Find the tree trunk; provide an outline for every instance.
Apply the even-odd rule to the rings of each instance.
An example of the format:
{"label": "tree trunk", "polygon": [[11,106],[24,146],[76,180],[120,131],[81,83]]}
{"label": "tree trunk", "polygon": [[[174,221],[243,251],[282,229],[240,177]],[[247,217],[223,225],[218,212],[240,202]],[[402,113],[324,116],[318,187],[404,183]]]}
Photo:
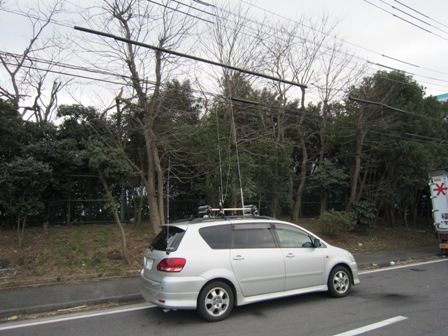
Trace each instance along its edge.
{"label": "tree trunk", "polygon": [[48,232],[49,225],[49,221],[50,215],[48,212],[45,216],[43,223],[43,228],[44,232]]}
{"label": "tree trunk", "polygon": [[[135,61],[136,60],[132,44],[128,43],[127,46],[128,51],[127,60],[128,67],[131,73],[132,85],[137,94],[139,106],[143,109],[145,115],[142,124],[144,132],[147,164],[146,175],[144,169],[134,164],[133,165],[139,172],[145,184],[150,215],[150,232],[155,233],[163,222],[163,217],[160,216],[163,214],[163,202],[162,209],[158,199],[160,196],[163,200],[163,193],[160,195],[160,188],[159,184],[163,181],[163,173],[160,169],[160,164],[156,139],[155,125],[154,125],[158,110],[160,89],[162,78],[161,68],[162,66],[162,51],[155,51],[155,82],[154,90],[149,100],[145,90],[142,86]],[[127,38],[131,38],[131,31],[127,21],[123,19],[123,16],[118,16],[125,30]],[[159,40],[159,46],[163,47],[164,40],[161,36]]]}
{"label": "tree trunk", "polygon": [[137,226],[141,226],[142,218],[142,211],[144,198],[141,191],[137,192],[134,192],[133,200],[134,206],[134,216],[135,222]]}
{"label": "tree trunk", "polygon": [[164,175],[162,167],[161,167],[159,154],[157,148],[155,148],[153,153],[154,155],[154,162],[155,170],[157,178],[157,199],[159,219],[158,225],[160,225],[165,224],[165,220],[164,201],[165,200],[164,195]]}
{"label": "tree trunk", "polygon": [[321,191],[320,200],[321,200],[320,209],[320,215],[321,215],[327,210],[328,196],[324,191]]}
{"label": "tree trunk", "polygon": [[305,142],[305,138],[303,132],[303,128],[299,132],[300,144],[302,148],[302,154],[301,171],[299,179],[300,179],[296,194],[296,199],[292,210],[291,219],[293,222],[297,222],[300,216],[303,193],[305,184],[307,172],[307,167],[308,155],[306,146]]}
{"label": "tree trunk", "polygon": [[[326,148],[326,140],[325,142],[327,124],[328,110],[328,100],[324,99],[323,103],[322,112],[322,121],[319,129],[320,145],[319,156],[318,167],[323,167],[324,163],[325,154]],[[324,190],[321,190],[320,199],[321,204],[320,205],[320,216],[327,210],[327,201],[328,197]]]}
{"label": "tree trunk", "polygon": [[155,146],[152,138],[147,134],[150,132],[145,132],[146,143],[148,159],[147,178],[145,179],[145,183],[147,191],[147,196],[150,214],[150,229],[151,233],[155,233],[160,225],[162,225],[159,211],[159,207],[156,183],[156,172],[153,151],[155,150]]}
{"label": "tree trunk", "polygon": [[348,212],[352,209],[352,204],[356,201],[357,195],[358,185],[358,181],[361,169],[361,160],[362,152],[364,141],[366,134],[366,129],[362,126],[357,129],[355,160],[355,165],[352,173],[351,180],[351,186],[350,195],[347,207]]}
{"label": "tree trunk", "polygon": [[307,172],[307,168],[308,154],[306,145],[303,125],[305,116],[305,90],[302,86],[301,91],[301,110],[302,114],[299,121],[298,125],[298,129],[300,146],[302,149],[302,157],[300,178],[299,184],[297,190],[296,198],[291,214],[291,218],[293,222],[297,222],[300,216],[303,192],[306,180]]}
{"label": "tree trunk", "polygon": [[131,263],[127,252],[127,242],[126,237],[122,223],[118,214],[118,212],[115,208],[113,211],[114,218],[120,230],[121,238],[122,238],[121,241],[122,252],[123,258],[128,265]]}
{"label": "tree trunk", "polygon": [[123,258],[128,265],[130,264],[130,260],[127,253],[127,246],[126,237],[123,226],[118,213],[118,206],[116,201],[113,196],[105,179],[102,173],[98,169],[99,176],[104,188],[105,189],[108,201],[111,203],[111,207],[112,211],[115,221],[118,226],[120,230],[121,238],[121,242],[122,252]]}
{"label": "tree trunk", "polygon": [[25,232],[26,222],[27,216],[23,217],[23,220],[19,215],[18,220],[18,233],[19,247],[21,248],[23,245],[24,236]]}

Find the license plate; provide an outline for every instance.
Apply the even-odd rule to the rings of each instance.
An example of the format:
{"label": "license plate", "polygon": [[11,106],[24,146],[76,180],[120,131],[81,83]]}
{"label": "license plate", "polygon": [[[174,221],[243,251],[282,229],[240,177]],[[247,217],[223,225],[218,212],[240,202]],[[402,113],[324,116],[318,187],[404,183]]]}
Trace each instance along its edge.
{"label": "license plate", "polygon": [[151,270],[153,266],[153,261],[154,263],[153,259],[147,258],[146,257],[146,262],[145,267],[146,269]]}

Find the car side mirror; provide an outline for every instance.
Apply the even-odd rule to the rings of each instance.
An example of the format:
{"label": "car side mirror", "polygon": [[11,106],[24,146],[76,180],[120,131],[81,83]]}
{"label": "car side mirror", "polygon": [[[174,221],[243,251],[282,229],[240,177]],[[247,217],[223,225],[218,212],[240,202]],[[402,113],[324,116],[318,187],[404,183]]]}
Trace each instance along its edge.
{"label": "car side mirror", "polygon": [[313,243],[314,247],[321,247],[322,245],[320,239],[315,238]]}

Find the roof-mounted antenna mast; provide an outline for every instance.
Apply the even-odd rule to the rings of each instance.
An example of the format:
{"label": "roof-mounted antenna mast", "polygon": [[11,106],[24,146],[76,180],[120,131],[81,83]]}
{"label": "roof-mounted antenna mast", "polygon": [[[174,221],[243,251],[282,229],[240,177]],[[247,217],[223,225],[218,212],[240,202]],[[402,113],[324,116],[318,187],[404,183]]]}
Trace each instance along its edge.
{"label": "roof-mounted antenna mast", "polygon": [[235,143],[235,149],[237,161],[237,165],[239,182],[240,186],[241,204],[241,208],[244,208],[244,201],[243,190],[241,174],[240,162],[239,155],[238,144],[238,140],[236,135],[236,127],[234,117],[234,112],[233,101],[230,96],[230,98],[231,118],[231,122],[233,123],[234,131],[235,133],[233,134]]}
{"label": "roof-mounted antenna mast", "polygon": [[219,207],[222,208],[224,207],[224,200],[223,181],[222,161],[221,154],[220,138],[219,125],[219,117],[217,111],[216,113],[217,133],[218,154],[219,160],[220,181],[219,194]]}
{"label": "roof-mounted antenna mast", "polygon": [[[171,166],[170,160],[170,156],[169,158],[168,165],[168,170],[167,175],[168,175],[167,179],[166,194],[166,224],[170,224],[169,223],[169,201],[170,183],[169,179]],[[169,248],[168,244],[169,240],[169,230],[170,226],[168,225],[167,225],[166,230],[166,238],[167,248],[166,253],[168,256],[169,252]]]}
{"label": "roof-mounted antenna mast", "polygon": [[169,205],[170,199],[169,201],[170,185],[170,171],[171,167],[170,158],[169,156],[167,177],[166,194],[166,221],[168,224],[170,220],[169,213]]}

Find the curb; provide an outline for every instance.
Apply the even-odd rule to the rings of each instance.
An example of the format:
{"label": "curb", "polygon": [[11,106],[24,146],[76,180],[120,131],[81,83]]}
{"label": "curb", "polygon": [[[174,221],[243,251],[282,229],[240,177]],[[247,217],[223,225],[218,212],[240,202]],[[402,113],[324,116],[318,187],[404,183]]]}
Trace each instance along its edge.
{"label": "curb", "polygon": [[139,292],[133,294],[107,297],[103,298],[93,299],[74,301],[63,303],[58,303],[45,305],[41,305],[23,308],[17,308],[6,310],[0,311],[0,318],[4,319],[13,316],[34,314],[50,312],[61,310],[67,310],[71,308],[75,308],[81,306],[92,306],[110,303],[127,304],[142,302],[144,301]]}
{"label": "curb", "polygon": [[99,277],[84,278],[74,279],[63,279],[59,281],[53,280],[44,280],[38,283],[32,282],[24,282],[9,284],[8,283],[4,284],[0,283],[0,291],[7,290],[18,290],[22,289],[43,287],[50,286],[68,284],[79,284],[92,282],[96,282],[101,283],[99,282],[105,281],[125,279],[138,278],[140,275],[140,271],[135,271],[135,273],[121,276]]}
{"label": "curb", "polygon": [[[22,315],[56,312],[59,310],[68,310],[83,306],[83,308],[86,308],[98,305],[115,303],[124,305],[129,304],[144,302],[144,300],[139,292],[127,294],[99,298],[87,299],[65,302],[48,304],[25,307],[14,308],[5,310],[0,310],[0,319],[5,319]],[[358,264],[358,270],[362,271],[393,267],[418,262],[440,259],[444,258],[446,256],[438,254],[439,255],[427,256],[428,255],[417,257],[416,256],[410,257],[398,258],[386,261],[384,260],[370,263],[369,261],[362,264]],[[38,285],[33,287],[39,287]]]}
{"label": "curb", "polygon": [[422,262],[431,260],[442,259],[445,257],[441,255],[435,255],[433,256],[412,257],[404,258],[398,258],[393,260],[376,262],[369,264],[364,264],[358,265],[358,270],[362,271],[365,270],[378,269],[391,267],[396,266],[404,265],[417,262]]}

